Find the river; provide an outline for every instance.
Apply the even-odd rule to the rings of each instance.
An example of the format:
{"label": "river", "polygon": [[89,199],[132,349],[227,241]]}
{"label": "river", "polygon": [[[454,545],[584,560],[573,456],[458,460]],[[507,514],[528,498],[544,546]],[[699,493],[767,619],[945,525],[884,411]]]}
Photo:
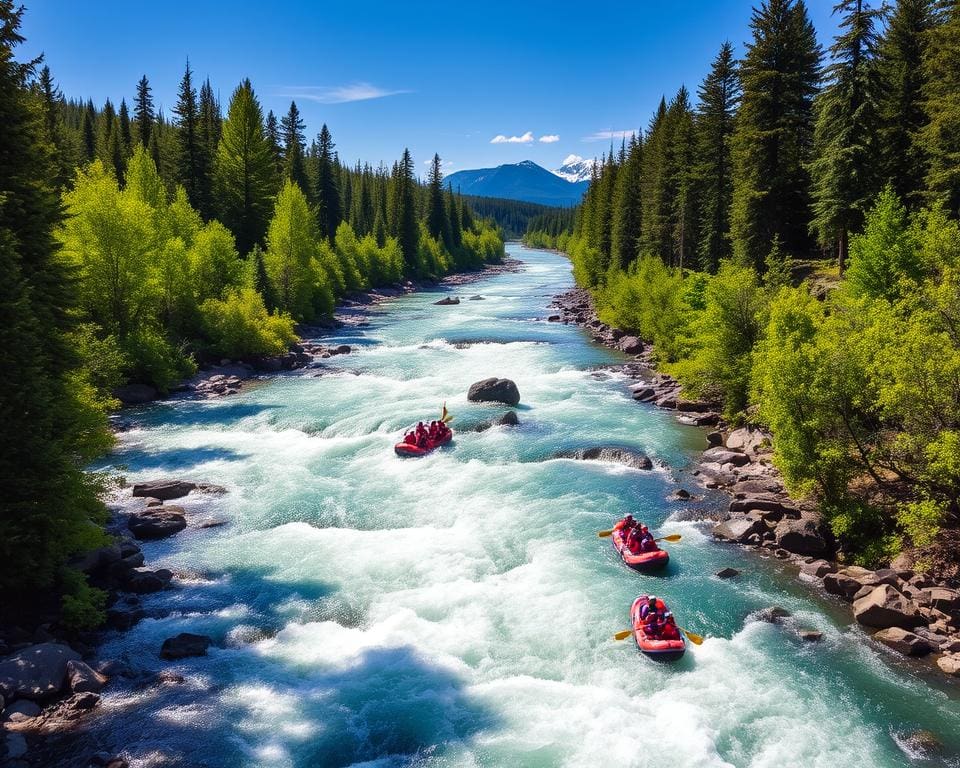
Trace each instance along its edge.
{"label": "river", "polygon": [[[576,327],[544,322],[552,296],[573,286],[569,262],[557,254],[510,245],[507,250],[525,263],[522,271],[491,276],[456,290],[464,300],[457,306],[434,306],[438,293],[418,293],[381,304],[366,327],[341,330],[333,339],[355,346],[355,353],[329,359],[325,376],[310,370],[279,376],[223,400],[163,402],[132,413],[134,424],[103,468],[123,471],[129,481],[177,476],[223,484],[227,495],[186,497],[193,518],[215,517],[228,523],[145,545],[147,564],[176,571],[175,589],[144,597],[150,618],[108,640],[101,653],[144,671],[165,669],[183,676],[158,686],[112,684],[92,725],[97,738],[128,756],[132,765],[249,766],[651,766],[864,766],[953,765],[960,750],[960,695],[956,686],[905,671],[893,656],[866,643],[846,611],[815,595],[781,564],[713,542],[703,524],[682,521],[688,504],[667,499],[678,483],[701,495],[684,469],[705,443],[703,430],[679,425],[669,413],[633,403],[622,378],[590,370],[622,358],[594,344]],[[469,384],[492,375],[513,378],[521,389],[520,427],[458,432],[452,445],[424,459],[400,460],[391,447],[411,419],[434,418],[445,400],[457,428],[505,410],[466,403]],[[708,637],[676,664],[654,664],[611,635],[628,627],[629,602],[641,591],[663,596],[683,626]],[[669,570],[658,576],[629,572],[598,532],[628,509],[661,534],[681,532]],[[658,466],[652,471],[551,457],[559,450],[599,445],[625,446],[646,452]],[[209,634],[216,643],[206,657],[167,664],[156,656],[163,639],[184,631]],[[930,729],[945,743],[945,756],[922,757],[904,738],[915,729]],[[780,626],[748,619],[753,611],[780,604],[794,615]],[[823,641],[805,644],[796,634],[799,627],[822,630]],[[743,570],[738,578],[722,581],[712,574],[726,565]]]}

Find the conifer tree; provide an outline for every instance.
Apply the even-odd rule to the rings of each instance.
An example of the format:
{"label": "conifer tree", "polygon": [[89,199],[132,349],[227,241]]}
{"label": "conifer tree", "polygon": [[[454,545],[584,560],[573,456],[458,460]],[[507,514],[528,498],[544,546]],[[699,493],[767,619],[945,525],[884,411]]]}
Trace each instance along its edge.
{"label": "conifer tree", "polygon": [[278,122],[274,113],[271,109],[267,115],[265,125],[265,133],[268,144],[270,148],[277,178],[281,178],[283,171],[283,152],[281,144],[280,130]]}
{"label": "conifer tree", "polygon": [[697,220],[697,191],[695,183],[695,142],[693,113],[686,88],[682,86],[668,108],[669,131],[668,154],[668,193],[671,203],[669,215],[671,242],[670,264],[681,269],[691,266],[696,242]]}
{"label": "conifer tree", "polygon": [[199,175],[197,208],[204,219],[210,220],[216,214],[213,191],[216,154],[221,134],[221,121],[220,108],[213,94],[209,79],[200,87],[198,115],[198,163]]}
{"label": "conifer tree", "polygon": [[133,148],[131,125],[129,111],[125,99],[122,99],[118,114],[119,139],[121,151],[125,161],[132,153],[132,146]]}
{"label": "conifer tree", "polygon": [[86,161],[90,162],[94,160],[96,156],[97,145],[96,136],[96,112],[92,100],[88,100],[86,107],[84,111],[82,126],[82,137],[83,153]]}
{"label": "conifer tree", "polygon": [[732,246],[735,258],[762,271],[774,237],[779,235],[782,247],[789,254],[806,253],[811,247],[809,224],[811,219],[808,170],[814,121],[813,100],[819,80],[820,49],[804,3],[800,0],[765,0],[751,18],[752,39],[741,64],[742,95],[732,140],[734,174],[731,213]]}
{"label": "conifer tree", "polygon": [[45,137],[44,117],[37,99],[27,86],[34,65],[16,61],[14,49],[23,42],[19,29],[23,10],[10,0],[0,0],[0,253],[0,348],[4,353],[0,371],[0,414],[8,437],[0,446],[0,621],[21,621],[42,602],[38,590],[61,584],[68,576],[65,566],[69,555],[101,543],[91,522],[104,522],[105,510],[97,498],[92,481],[81,468],[110,442],[103,418],[82,400],[79,362],[69,338],[76,325],[74,279],[58,255],[52,231],[62,218],[58,192],[50,182],[57,175]]}
{"label": "conifer tree", "polygon": [[206,169],[202,167],[199,125],[199,110],[196,90],[193,85],[192,74],[188,60],[179,88],[178,101],[174,111],[177,118],[178,131],[177,177],[179,182],[184,186],[191,204],[195,207],[199,207],[202,196],[201,175]]}
{"label": "conifer tree", "polygon": [[316,192],[316,209],[318,228],[320,237],[332,241],[338,226],[343,217],[338,171],[336,167],[334,148],[335,146],[327,126],[323,124],[318,139],[316,170],[317,179]]}
{"label": "conifer tree", "polygon": [[810,167],[813,185],[813,219],[811,226],[822,244],[835,244],[841,272],[845,267],[849,232],[860,228],[866,211],[881,188],[876,171],[879,153],[878,138],[879,120],[878,116],[879,84],[875,59],[876,37],[874,26],[879,12],[871,9],[863,0],[842,0],[834,8],[834,13],[842,14],[841,32],[831,49],[832,62],[827,69],[827,86],[816,99],[817,119],[814,135],[814,157]]}
{"label": "conifer tree", "polygon": [[462,243],[462,236],[460,208],[450,186],[447,184],[445,198],[445,207],[448,220],[448,225],[451,236],[451,247],[455,249],[460,247]]}
{"label": "conifer tree", "polygon": [[658,108],[650,122],[644,144],[642,160],[641,206],[641,249],[644,254],[661,258],[666,262],[669,258],[669,238],[668,225],[670,202],[667,189],[668,167],[668,135],[667,104],[665,98],[661,98]]}
{"label": "conifer tree", "polygon": [[924,66],[926,77],[924,93],[926,112],[930,120],[922,132],[922,141],[929,160],[926,182],[929,202],[944,204],[953,217],[960,215],[960,97],[960,2],[948,2],[937,24],[930,31]]}
{"label": "conifer tree", "polygon": [[613,200],[613,213],[611,241],[611,268],[625,270],[637,258],[641,234],[642,164],[643,147],[641,140],[633,134],[626,148],[623,162],[618,175]]}
{"label": "conifer tree", "polygon": [[409,150],[405,149],[401,160],[395,167],[394,180],[395,212],[393,233],[398,239],[408,274],[415,271],[418,261],[419,230],[417,220],[416,186],[413,161]]}
{"label": "conifer tree", "polygon": [[700,268],[715,273],[721,260],[729,257],[731,253],[729,238],[729,216],[732,197],[732,161],[730,144],[739,96],[739,77],[731,43],[725,42],[722,46],[698,92],[699,102],[696,118],[696,149],[697,155],[696,180],[700,194],[699,206],[700,216],[697,252]]}
{"label": "conifer tree", "polygon": [[216,161],[216,184],[223,223],[236,235],[238,252],[245,254],[264,238],[276,188],[275,167],[271,148],[264,132],[263,114],[250,82],[247,78],[234,90],[218,147]]}
{"label": "conifer tree", "polygon": [[75,149],[72,145],[64,120],[64,96],[55,83],[49,67],[44,64],[37,80],[37,87],[41,96],[45,131],[45,138],[56,150],[54,160],[57,170],[56,184],[59,189],[65,187],[71,177],[78,158]]}
{"label": "conifer tree", "polygon": [[281,136],[283,143],[283,175],[298,185],[309,200],[312,196],[312,191],[307,174],[304,152],[305,137],[304,132],[305,126],[295,102],[292,101],[287,114],[281,118]]}
{"label": "conifer tree", "polygon": [[145,74],[138,83],[134,111],[134,119],[136,126],[136,140],[146,147],[150,146],[151,134],[155,120],[154,107],[149,83]]}
{"label": "conifer tree", "polygon": [[443,176],[441,162],[438,154],[435,154],[430,166],[428,177],[428,194],[426,222],[428,231],[432,237],[442,243],[449,249],[452,245],[452,238],[449,218],[445,209],[442,181]]}
{"label": "conifer tree", "polygon": [[930,0],[897,0],[878,48],[878,69],[883,86],[880,96],[879,110],[881,121],[878,148],[882,162],[881,183],[890,183],[898,197],[909,206],[916,207],[921,203],[926,171],[926,158],[919,137],[927,121],[923,100],[926,78],[924,63],[928,39],[933,20]]}
{"label": "conifer tree", "polygon": [[460,214],[461,227],[463,232],[469,232],[474,230],[474,224],[473,213],[468,205],[464,200],[458,189],[457,199],[458,197],[458,207]]}

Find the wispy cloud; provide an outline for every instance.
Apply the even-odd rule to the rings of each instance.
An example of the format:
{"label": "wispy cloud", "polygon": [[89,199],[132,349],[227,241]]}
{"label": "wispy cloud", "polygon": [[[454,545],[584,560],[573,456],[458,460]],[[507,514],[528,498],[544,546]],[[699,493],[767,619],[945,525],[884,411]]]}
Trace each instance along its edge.
{"label": "wispy cloud", "polygon": [[507,136],[502,134],[498,134],[490,140],[490,144],[502,144],[506,143],[519,144],[528,144],[534,142],[534,135],[530,130],[519,136]]}
{"label": "wispy cloud", "polygon": [[[445,160],[441,160],[441,166],[447,168],[454,166],[454,161]],[[423,160],[423,164],[427,166],[431,166],[433,162],[432,158],[431,160]]]}
{"label": "wispy cloud", "polygon": [[586,142],[606,141],[610,140],[627,138],[638,133],[637,129],[628,129],[626,130],[601,130],[587,136],[582,137],[581,141]]}
{"label": "wispy cloud", "polygon": [[538,140],[540,143],[544,143],[548,144],[553,143],[560,141],[560,136],[555,134],[548,134],[540,136]]}
{"label": "wispy cloud", "polygon": [[336,86],[290,86],[281,88],[278,95],[295,99],[309,100],[325,104],[336,104],[377,99],[395,95],[412,93],[408,90],[390,90],[365,82],[357,82],[351,84]]}

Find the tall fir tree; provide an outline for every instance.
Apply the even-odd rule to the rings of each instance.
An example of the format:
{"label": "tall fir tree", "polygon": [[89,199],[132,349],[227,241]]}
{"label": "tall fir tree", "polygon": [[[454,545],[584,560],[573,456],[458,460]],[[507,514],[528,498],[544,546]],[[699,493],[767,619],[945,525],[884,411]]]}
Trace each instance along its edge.
{"label": "tall fir tree", "polygon": [[927,121],[923,98],[926,79],[924,63],[928,38],[933,20],[931,0],[897,0],[878,48],[878,70],[883,87],[880,97],[879,112],[881,120],[878,151],[882,161],[881,183],[889,183],[903,202],[916,209],[922,202],[926,170],[926,157],[919,137]]}
{"label": "tall fir tree", "polygon": [[414,273],[418,263],[419,234],[416,197],[417,185],[414,175],[414,165],[409,149],[405,149],[400,162],[395,166],[394,179],[395,211],[393,233],[398,239],[408,275]]}
{"label": "tall fir tree", "polygon": [[125,99],[122,98],[118,114],[118,123],[120,147],[125,161],[129,158],[132,153],[133,146],[131,125],[129,111]]}
{"label": "tall fir tree", "polygon": [[697,190],[695,180],[695,143],[694,118],[687,89],[682,86],[668,108],[669,133],[668,156],[669,175],[668,192],[671,203],[669,217],[671,241],[670,264],[681,269],[688,268],[693,265],[697,233]]}
{"label": "tall fir tree", "polygon": [[335,146],[328,128],[324,123],[317,140],[316,177],[316,210],[318,229],[320,237],[332,241],[343,214],[338,170],[334,150]]}
{"label": "tall fir tree", "polygon": [[313,197],[311,187],[306,170],[305,151],[305,126],[296,103],[292,100],[288,113],[280,120],[280,130],[283,143],[283,175],[298,185],[309,200]]}
{"label": "tall fir tree", "polygon": [[199,207],[203,193],[201,176],[207,169],[203,167],[201,140],[199,129],[199,108],[190,65],[188,60],[180,84],[177,103],[174,110],[177,120],[177,179],[187,192],[188,198],[194,207]]}
{"label": "tall fir tree", "polygon": [[960,96],[960,2],[953,1],[944,4],[937,22],[929,32],[929,42],[924,61],[926,79],[924,84],[925,108],[929,121],[922,131],[921,139],[929,161],[926,182],[928,201],[935,204],[943,204],[954,217],[960,216]]}
{"label": "tall fir tree", "polygon": [[214,217],[216,213],[214,194],[215,163],[221,132],[221,117],[219,104],[214,95],[208,78],[200,88],[198,111],[198,160],[199,176],[197,208],[204,219],[208,220]]}
{"label": "tall fir tree", "polygon": [[667,117],[667,104],[665,98],[661,98],[658,108],[650,122],[643,148],[641,181],[641,250],[644,255],[659,257],[666,262],[669,258],[669,238],[668,225],[670,202],[667,189],[669,129]]}
{"label": "tall fir tree", "polygon": [[220,204],[222,221],[235,235],[239,252],[245,255],[257,244],[262,242],[272,210],[277,181],[272,150],[265,134],[262,110],[248,78],[234,90],[223,127],[216,158],[216,188]]}
{"label": "tall fir tree", "polygon": [[731,139],[740,92],[738,71],[731,42],[724,42],[698,92],[699,101],[696,117],[696,182],[699,188],[699,205],[700,215],[697,254],[700,268],[711,273],[717,271],[720,261],[731,256],[729,236],[730,221],[729,217],[733,191],[732,174]]}
{"label": "tall fir tree", "polygon": [[435,154],[431,162],[430,169],[428,174],[427,191],[428,196],[426,221],[428,230],[431,236],[443,244],[448,249],[452,247],[452,237],[449,218],[445,206],[442,182],[443,178],[442,167],[439,155]]}
{"label": "tall fir tree", "polygon": [[91,163],[96,157],[97,146],[96,135],[96,126],[97,120],[96,111],[94,106],[92,100],[88,100],[84,111],[81,130],[82,136],[82,145],[84,160]]}
{"label": "tall fir tree", "polygon": [[820,78],[821,51],[803,0],[766,0],[752,13],[751,28],[753,38],[741,63],[742,96],[732,140],[733,170],[733,194],[731,208],[731,235],[734,256],[742,263],[751,265],[762,271],[774,238],[779,236],[782,249],[793,256],[811,250],[810,223],[811,219],[808,164],[811,154],[814,121],[813,102]]}
{"label": "tall fir tree", "polygon": [[134,120],[136,128],[136,141],[146,147],[150,146],[151,134],[155,119],[154,107],[151,89],[147,78],[144,74],[138,83],[134,109]]}
{"label": "tall fir tree", "polygon": [[451,238],[450,245],[452,249],[457,249],[461,247],[462,243],[462,227],[460,209],[451,187],[447,184],[445,198],[445,206]]}
{"label": "tall fir tree", "polygon": [[842,15],[839,34],[830,50],[832,60],[826,71],[827,83],[816,99],[817,118],[814,135],[814,155],[810,166],[813,188],[813,219],[810,226],[822,244],[835,246],[841,272],[845,268],[849,233],[861,228],[866,212],[880,188],[877,159],[881,150],[878,143],[880,86],[876,62],[876,40],[875,24],[879,13],[862,0],[843,0],[834,7],[834,13]]}
{"label": "tall fir tree", "polygon": [[0,413],[7,436],[0,450],[0,622],[23,621],[44,604],[41,591],[64,584],[68,556],[101,543],[91,522],[104,522],[107,515],[82,467],[94,457],[94,448],[108,445],[105,421],[82,400],[78,359],[69,335],[75,330],[75,279],[58,254],[53,232],[62,217],[58,191],[50,182],[56,175],[51,146],[45,139],[41,105],[27,86],[34,64],[17,61],[14,49],[24,41],[19,32],[23,10],[10,0],[0,0],[0,274],[0,343],[3,359],[0,369]]}
{"label": "tall fir tree", "polygon": [[265,123],[265,133],[268,144],[270,148],[277,177],[280,178],[283,173],[283,154],[279,124],[274,113],[271,109],[267,115]]}
{"label": "tall fir tree", "polygon": [[615,270],[625,270],[637,257],[641,238],[642,190],[642,170],[643,148],[642,140],[633,134],[628,143],[615,187],[613,201],[611,244],[611,268]]}

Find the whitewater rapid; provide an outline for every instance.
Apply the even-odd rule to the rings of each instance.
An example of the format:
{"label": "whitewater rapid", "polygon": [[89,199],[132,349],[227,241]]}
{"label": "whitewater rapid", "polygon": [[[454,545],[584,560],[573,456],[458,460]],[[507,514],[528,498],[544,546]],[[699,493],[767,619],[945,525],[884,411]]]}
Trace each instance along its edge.
{"label": "whitewater rapid", "polygon": [[[160,669],[174,675],[158,685],[114,681],[92,726],[100,740],[126,755],[132,765],[249,766],[650,766],[863,766],[954,765],[960,739],[958,688],[905,673],[892,656],[866,643],[845,612],[815,596],[780,564],[713,543],[702,524],[682,521],[687,504],[667,499],[679,484],[702,495],[684,469],[704,443],[703,431],[679,425],[670,414],[632,402],[623,379],[594,369],[623,358],[591,343],[579,328],[544,322],[552,296],[572,286],[569,263],[559,255],[509,246],[525,267],[457,289],[461,304],[436,307],[437,293],[420,293],[381,304],[366,327],[342,330],[332,340],[353,345],[354,353],[325,360],[326,368],[281,375],[224,400],[167,402],[140,409],[104,469],[121,472],[129,482],[175,475],[225,485],[227,495],[186,497],[189,518],[226,522],[144,546],[148,564],[176,572],[175,588],[142,599],[149,616],[127,633],[110,636],[101,655],[121,659],[145,675]],[[627,627],[630,602],[640,592],[664,596],[682,625],[708,637],[673,665],[654,664],[611,635]],[[598,532],[628,509],[662,534],[682,532],[667,572],[653,576],[628,571]],[[454,444],[424,459],[400,460],[391,449],[411,420],[435,418],[444,400],[456,419]],[[490,375],[515,379],[522,395],[518,428],[462,429],[506,410],[466,403],[468,385]],[[561,450],[609,445],[643,451],[655,461],[655,470],[552,458]],[[172,663],[157,658],[162,640],[185,630],[212,636],[209,656]],[[946,756],[923,758],[904,741],[916,729],[931,729],[945,744]],[[752,611],[781,605],[794,615],[781,626],[747,620]],[[820,629],[823,642],[802,643],[797,627]],[[711,575],[728,564],[743,572],[728,582]]]}

